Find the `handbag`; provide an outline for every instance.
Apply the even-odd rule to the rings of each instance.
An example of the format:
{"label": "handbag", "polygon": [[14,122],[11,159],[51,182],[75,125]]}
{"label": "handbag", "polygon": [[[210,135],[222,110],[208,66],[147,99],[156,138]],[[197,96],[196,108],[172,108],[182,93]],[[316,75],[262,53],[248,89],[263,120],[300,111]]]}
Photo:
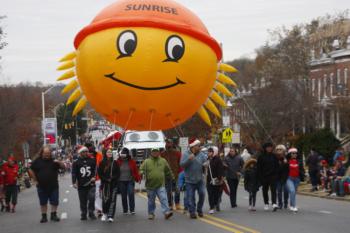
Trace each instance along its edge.
{"label": "handbag", "polygon": [[213,178],[210,164],[210,160],[208,165],[211,179],[210,184],[215,186],[219,186],[223,184],[222,183],[221,180],[217,178]]}

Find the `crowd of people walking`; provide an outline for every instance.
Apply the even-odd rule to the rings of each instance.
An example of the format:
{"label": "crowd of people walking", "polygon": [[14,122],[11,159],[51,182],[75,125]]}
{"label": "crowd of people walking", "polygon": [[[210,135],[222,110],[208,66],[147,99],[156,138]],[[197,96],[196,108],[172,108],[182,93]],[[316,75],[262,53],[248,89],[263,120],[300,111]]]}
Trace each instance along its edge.
{"label": "crowd of people walking", "polygon": [[[257,211],[257,193],[262,190],[263,203],[265,211],[287,209],[295,213],[299,210],[296,199],[299,183],[305,180],[305,172],[301,154],[295,147],[287,148],[283,145],[275,146],[271,143],[264,143],[261,153],[252,156],[246,148],[240,155],[236,147],[231,147],[226,155],[215,146],[204,147],[199,139],[190,139],[188,150],[180,153],[172,139],[167,139],[165,149],[153,148],[149,157],[138,167],[130,152],[127,148],[121,148],[116,159],[113,155],[113,147],[104,148],[102,153],[96,151],[94,146],[90,143],[77,147],[76,151],[77,155],[70,168],[72,185],[77,191],[80,207],[80,217],[82,221],[99,219],[104,222],[113,222],[116,210],[117,194],[120,194],[123,214],[132,215],[136,214],[135,197],[135,184],[144,180],[145,188],[147,193],[148,219],[153,220],[156,216],[156,198],[158,198],[165,219],[172,218],[174,210],[183,210],[192,219],[205,216],[203,209],[206,194],[208,195],[209,215],[221,211],[221,204],[224,193],[228,195],[231,208],[236,208],[239,204],[237,200],[237,189],[242,180],[243,186],[248,195],[248,211]],[[48,204],[50,204],[50,221],[60,221],[57,212],[59,201],[59,183],[58,179],[60,170],[68,168],[66,164],[61,160],[54,159],[50,146],[44,146],[40,151],[37,158],[30,164],[29,174],[36,186],[41,212],[41,223],[48,222]],[[326,160],[322,159],[316,152],[312,150],[306,162],[313,191],[317,191],[319,187],[330,192],[330,195],[341,195],[347,190],[343,187],[350,183],[349,175],[344,166],[343,157],[338,154],[334,159],[334,169],[330,169]],[[19,168],[15,158],[11,155],[6,162],[0,161],[0,197],[1,211],[14,212],[17,202]],[[181,195],[183,195],[183,206],[181,206]]]}

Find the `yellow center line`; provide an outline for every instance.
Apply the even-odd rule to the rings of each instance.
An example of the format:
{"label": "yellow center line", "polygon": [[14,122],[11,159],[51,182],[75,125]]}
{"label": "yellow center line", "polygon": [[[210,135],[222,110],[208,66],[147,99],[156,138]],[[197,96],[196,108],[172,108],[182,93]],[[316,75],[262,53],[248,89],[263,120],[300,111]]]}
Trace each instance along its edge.
{"label": "yellow center line", "polygon": [[[217,227],[227,231],[229,232],[236,233],[244,233],[238,229],[237,229],[227,226],[221,224],[210,220],[205,218],[198,218],[198,220],[199,220],[206,223]],[[139,196],[143,198],[147,199],[147,195],[146,195],[143,193],[138,193]],[[174,210],[176,211],[175,212],[180,213],[182,212],[178,210]],[[157,199],[156,202],[157,204],[161,204],[160,203]],[[217,219],[216,221],[218,221]]]}
{"label": "yellow center line", "polygon": [[233,226],[237,228],[239,228],[243,230],[247,231],[251,233],[260,233],[260,232],[248,227],[243,226],[238,224],[236,224],[232,222],[227,221],[220,218],[208,215],[205,214],[204,216],[210,219],[215,220],[222,223]]}

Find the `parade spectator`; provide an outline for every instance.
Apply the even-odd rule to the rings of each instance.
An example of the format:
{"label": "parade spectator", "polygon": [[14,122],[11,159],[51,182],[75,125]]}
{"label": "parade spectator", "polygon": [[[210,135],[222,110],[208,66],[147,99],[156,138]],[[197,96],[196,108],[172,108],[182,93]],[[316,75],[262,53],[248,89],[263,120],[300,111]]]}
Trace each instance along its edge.
{"label": "parade spectator", "polygon": [[257,161],[254,159],[249,159],[244,165],[244,188],[249,194],[249,211],[256,211],[255,205],[256,203],[256,195],[259,189],[259,182],[257,174]]}
{"label": "parade spectator", "polygon": [[289,172],[287,181],[287,185],[289,193],[290,199],[290,210],[294,212],[295,212],[299,211],[296,205],[296,194],[298,186],[300,182],[300,181],[304,179],[303,177],[304,175],[303,168],[297,158],[298,156],[298,150],[295,148],[290,148],[288,151],[288,156],[289,154],[290,158],[288,162],[289,166]]}
{"label": "parade spectator", "polygon": [[346,170],[341,160],[336,160],[334,167],[334,173],[332,177],[331,178],[331,196],[343,196],[344,194],[344,189],[342,180],[345,174]]}
{"label": "parade spectator", "polygon": [[0,209],[2,213],[4,211],[6,206],[5,207],[4,197],[5,199],[4,184],[4,178],[3,165],[5,161],[4,161],[2,156],[0,156]]}
{"label": "parade spectator", "polygon": [[258,176],[262,185],[263,196],[265,207],[264,205],[264,210],[269,210],[269,197],[268,192],[270,188],[271,193],[272,205],[273,211],[276,211],[278,207],[276,203],[276,189],[278,177],[279,165],[278,161],[276,157],[273,153],[273,143],[265,143],[263,146],[263,152],[259,156],[257,162],[257,166]]}
{"label": "parade spectator", "polygon": [[[205,186],[203,178],[204,172],[204,167],[203,169],[204,164],[207,160],[206,155],[201,151],[200,144],[202,143],[197,139],[191,139],[189,142],[189,150],[183,154],[181,159],[180,166],[184,168],[185,173],[186,193],[188,200],[189,206],[190,218],[195,219],[197,218],[196,209],[199,217],[203,217],[203,206],[205,198]],[[196,190],[198,193],[198,202],[196,206]]]}
{"label": "parade spectator", "polygon": [[17,163],[16,165],[16,160],[14,156],[10,156],[7,161],[8,162],[3,165],[3,173],[4,185],[5,195],[6,211],[14,213],[17,202],[18,189],[17,185],[18,181],[18,176],[19,178],[18,171],[19,169]]}
{"label": "parade spectator", "polygon": [[109,150],[105,151],[104,157],[100,164],[98,168],[98,174],[101,180],[101,184],[102,202],[102,210],[103,214],[100,221],[105,221],[114,222],[114,216],[116,207],[116,203],[118,187],[118,183],[120,175],[120,168],[117,163],[113,159],[113,154],[112,149],[107,149]]}
{"label": "parade spectator", "polygon": [[277,145],[275,149],[275,153],[277,157],[279,163],[279,167],[277,183],[277,193],[278,205],[279,209],[285,208],[285,210],[288,206],[288,202],[289,194],[286,183],[288,178],[289,170],[289,165],[286,156],[287,150],[285,146],[283,145]]}
{"label": "parade spectator", "polygon": [[170,167],[166,160],[160,157],[160,150],[157,148],[153,148],[151,151],[151,157],[145,160],[142,164],[140,168],[141,173],[145,178],[145,183],[147,191],[148,201],[148,219],[152,220],[156,217],[154,212],[156,207],[155,199],[157,196],[161,204],[162,211],[165,217],[165,219],[169,219],[173,214],[169,207],[167,197],[165,186],[165,179],[173,179],[173,175],[171,171]]}
{"label": "parade spectator", "polygon": [[243,158],[244,163],[245,163],[252,158],[252,155],[248,152],[249,151],[245,148],[242,153],[241,156],[242,160]]}
{"label": "parade spectator", "polygon": [[37,158],[31,164],[29,172],[30,176],[33,180],[36,185],[41,209],[42,216],[40,222],[44,223],[48,221],[47,216],[47,212],[48,208],[47,205],[50,201],[51,209],[51,213],[50,220],[56,222],[61,221],[57,215],[57,210],[59,203],[59,188],[58,177],[59,169],[66,167],[63,163],[57,160],[52,157],[51,148],[48,146],[43,146],[40,151]]}
{"label": "parade spectator", "polygon": [[178,189],[177,188],[177,184],[176,184],[178,177],[179,172],[180,173],[181,169],[180,165],[181,153],[177,150],[176,150],[173,142],[171,138],[166,140],[165,151],[164,150],[161,154],[161,158],[162,156],[168,163],[171,169],[174,176],[174,180],[166,180],[165,187],[166,187],[167,195],[168,200],[170,209],[172,210],[173,208],[174,203],[177,210],[181,209],[180,208],[180,193]]}
{"label": "parade spectator", "polygon": [[92,221],[96,219],[94,212],[95,208],[95,186],[96,160],[90,157],[89,158],[88,150],[85,146],[81,146],[77,151],[79,155],[78,159],[73,163],[72,168],[72,182],[74,188],[78,189],[79,201],[80,201],[81,219],[82,221],[87,220],[87,213]]}
{"label": "parade spectator", "polygon": [[135,215],[135,191],[134,193],[135,186],[135,182],[141,182],[141,178],[138,170],[137,165],[135,160],[131,158],[129,150],[127,148],[123,148],[117,161],[118,166],[120,167],[119,190],[121,194],[122,198],[123,213],[128,215],[128,210],[130,210],[130,214]]}
{"label": "parade spectator", "polygon": [[331,180],[330,178],[332,175],[332,173],[330,169],[329,168],[328,164],[326,160],[322,160],[320,163],[320,170],[321,186],[323,191],[326,192],[328,189],[329,191],[330,181]]}
{"label": "parade spectator", "polygon": [[214,209],[219,205],[219,200],[221,192],[221,187],[223,182],[224,174],[224,168],[223,163],[218,153],[218,148],[214,146],[208,149],[208,158],[209,160],[207,176],[207,188],[209,203],[210,211],[209,209],[209,214],[213,214],[214,213]]}
{"label": "parade spectator", "polygon": [[229,186],[230,192],[230,203],[232,208],[236,208],[237,206],[237,190],[241,174],[243,168],[244,162],[240,155],[238,155],[237,149],[232,147],[229,152],[225,157],[224,161],[224,165],[226,169],[226,178]]}
{"label": "parade spectator", "polygon": [[334,155],[333,160],[333,164],[337,163],[335,162],[339,160],[339,161],[344,162],[345,160],[344,151],[342,147],[341,147],[337,149]]}
{"label": "parade spectator", "polygon": [[306,161],[306,163],[308,167],[310,180],[311,182],[312,188],[311,192],[318,191],[319,175],[319,156],[317,152],[313,149],[311,149],[310,153]]}

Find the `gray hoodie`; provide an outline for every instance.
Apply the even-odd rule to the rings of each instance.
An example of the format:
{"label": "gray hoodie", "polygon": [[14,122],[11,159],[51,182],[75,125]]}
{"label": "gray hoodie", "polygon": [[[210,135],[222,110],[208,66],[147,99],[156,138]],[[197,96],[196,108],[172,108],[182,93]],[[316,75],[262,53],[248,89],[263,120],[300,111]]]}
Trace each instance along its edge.
{"label": "gray hoodie", "polygon": [[244,162],[240,155],[237,155],[233,156],[227,155],[224,160],[227,166],[226,177],[228,179],[239,179],[239,177],[237,174],[237,172],[242,172],[242,167],[243,169]]}

